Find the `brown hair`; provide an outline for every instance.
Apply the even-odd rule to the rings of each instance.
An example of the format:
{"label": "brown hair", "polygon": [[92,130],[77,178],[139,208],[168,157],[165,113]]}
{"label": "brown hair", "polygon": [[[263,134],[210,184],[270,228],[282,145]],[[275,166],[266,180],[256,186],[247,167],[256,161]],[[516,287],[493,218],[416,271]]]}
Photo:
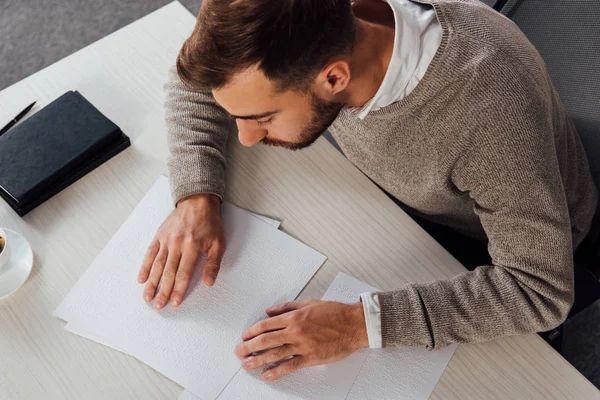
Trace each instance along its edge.
{"label": "brown hair", "polygon": [[354,46],[356,33],[355,22],[350,0],[204,0],[202,4],[194,31],[184,44],[177,59],[177,71],[182,82],[192,90],[212,90],[225,86],[233,75],[256,64],[269,80],[276,82],[280,90],[293,89],[303,90],[326,64],[336,57],[350,54]]}

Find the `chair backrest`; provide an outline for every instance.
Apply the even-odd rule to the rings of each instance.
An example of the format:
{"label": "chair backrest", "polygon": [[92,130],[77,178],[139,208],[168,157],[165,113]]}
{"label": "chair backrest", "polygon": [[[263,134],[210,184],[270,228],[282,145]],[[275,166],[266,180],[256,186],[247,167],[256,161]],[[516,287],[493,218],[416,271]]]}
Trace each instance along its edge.
{"label": "chair backrest", "polygon": [[491,7],[494,7],[495,3],[496,5],[497,0],[481,0],[482,2]]}
{"label": "chair backrest", "polygon": [[500,0],[496,6],[501,12],[515,22],[540,53],[546,64],[553,83],[559,94],[577,129],[586,150],[596,185],[600,188],[600,0]]}

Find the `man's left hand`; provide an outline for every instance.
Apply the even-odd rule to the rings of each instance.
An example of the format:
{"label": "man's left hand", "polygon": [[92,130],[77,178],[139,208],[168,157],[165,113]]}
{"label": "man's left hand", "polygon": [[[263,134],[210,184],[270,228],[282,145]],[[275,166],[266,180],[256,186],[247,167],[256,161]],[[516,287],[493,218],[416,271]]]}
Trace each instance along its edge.
{"label": "man's left hand", "polygon": [[362,303],[346,304],[335,302],[311,300],[304,302],[291,302],[269,308],[265,311],[270,318],[260,321],[242,334],[243,342],[235,348],[235,354],[242,359],[242,367],[247,370],[268,367],[261,375],[263,380],[272,381],[301,368],[325,364],[341,360],[360,348],[368,347],[368,340]]}

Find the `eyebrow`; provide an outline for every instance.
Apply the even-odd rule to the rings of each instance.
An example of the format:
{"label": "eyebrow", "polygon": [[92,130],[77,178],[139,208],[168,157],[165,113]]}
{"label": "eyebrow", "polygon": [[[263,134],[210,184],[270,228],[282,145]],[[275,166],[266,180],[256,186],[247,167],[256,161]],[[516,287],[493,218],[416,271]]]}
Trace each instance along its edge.
{"label": "eyebrow", "polygon": [[277,111],[271,111],[259,114],[243,116],[241,116],[232,115],[230,116],[236,119],[249,120],[255,120],[264,118],[275,114],[279,112],[279,110],[275,110]]}

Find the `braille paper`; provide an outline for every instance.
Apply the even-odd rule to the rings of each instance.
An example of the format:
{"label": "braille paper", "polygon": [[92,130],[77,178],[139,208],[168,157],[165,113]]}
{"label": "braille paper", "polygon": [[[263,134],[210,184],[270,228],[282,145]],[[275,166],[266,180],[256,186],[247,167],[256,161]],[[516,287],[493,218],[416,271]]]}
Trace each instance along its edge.
{"label": "braille paper", "polygon": [[[250,399],[285,399],[304,400],[320,398],[333,400],[394,399],[427,400],[430,396],[452,356],[457,346],[451,345],[439,351],[432,352],[423,348],[405,349],[364,349],[339,362],[323,366],[308,368],[293,373],[274,382],[267,383],[260,380],[258,372],[247,372],[241,368],[217,400]],[[376,292],[380,290],[343,273],[339,273],[322,298],[323,300],[353,303],[359,300],[360,292]],[[178,400],[200,400],[190,392],[184,390]]]}
{"label": "braille paper", "polygon": [[54,315],[71,323],[76,328],[103,339],[108,344],[137,358],[205,400],[216,398],[239,369],[241,363],[232,352],[244,330],[266,316],[263,311],[271,305],[294,299],[326,259],[323,255],[242,210],[227,203],[222,203],[222,215],[227,244],[227,248],[216,284],[210,289],[201,282],[201,269],[204,257],[200,261],[183,303],[178,308],[166,307],[161,311],[156,311],[142,299],[143,286],[136,282],[137,273],[147,248],[159,226],[173,210],[167,179],[162,176],[155,184],[56,310]]}

